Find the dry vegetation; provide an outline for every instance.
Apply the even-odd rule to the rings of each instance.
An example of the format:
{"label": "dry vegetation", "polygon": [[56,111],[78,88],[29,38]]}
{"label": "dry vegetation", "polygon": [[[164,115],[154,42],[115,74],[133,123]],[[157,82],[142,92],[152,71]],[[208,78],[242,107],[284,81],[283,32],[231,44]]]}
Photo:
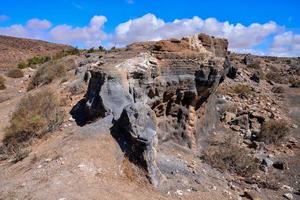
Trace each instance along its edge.
{"label": "dry vegetation", "polygon": [[226,85],[222,85],[218,87],[217,93],[222,95],[235,94],[245,94],[243,95],[250,94],[253,90],[253,89],[250,85],[244,84],[238,84],[231,86],[232,87]]}
{"label": "dry vegetation", "polygon": [[15,68],[16,69],[12,69],[8,71],[7,76],[11,78],[20,78],[24,76],[24,72],[23,74],[22,70]]}
{"label": "dry vegetation", "polygon": [[17,161],[24,157],[25,148],[36,138],[40,138],[41,137],[48,132],[55,130],[63,121],[64,114],[62,110],[59,106],[59,102],[52,91],[46,88],[45,89],[29,95],[21,99],[21,100],[16,110],[14,111],[10,120],[10,126],[6,128],[4,137],[3,141],[3,145],[0,149],[0,153],[7,155],[14,155],[16,160]]}
{"label": "dry vegetation", "polygon": [[261,132],[257,135],[257,139],[266,143],[266,144],[277,143],[281,142],[284,137],[289,133],[289,129],[288,124],[286,121],[282,120],[269,120],[271,121],[267,121],[262,125],[262,129]]}
{"label": "dry vegetation", "polygon": [[5,82],[5,81],[4,77],[0,75],[0,90],[2,90],[6,89]]}
{"label": "dry vegetation", "polygon": [[27,89],[28,91],[40,86],[45,85],[50,83],[54,80],[58,78],[61,78],[65,76],[66,72],[65,66],[63,64],[55,62],[56,61],[52,61],[44,64],[39,67],[34,75],[31,79],[30,81]]}
{"label": "dry vegetation", "polygon": [[258,171],[259,165],[258,161],[252,156],[248,150],[239,146],[236,142],[231,139],[226,139],[225,142],[218,144],[209,147],[204,154],[204,160],[212,166],[222,171],[229,171],[237,174],[244,177],[249,178],[253,175]]}

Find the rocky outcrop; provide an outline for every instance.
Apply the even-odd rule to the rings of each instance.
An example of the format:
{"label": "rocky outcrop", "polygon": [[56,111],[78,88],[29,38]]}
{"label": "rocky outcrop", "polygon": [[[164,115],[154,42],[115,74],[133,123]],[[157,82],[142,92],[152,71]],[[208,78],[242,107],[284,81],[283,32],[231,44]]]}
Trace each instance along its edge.
{"label": "rocky outcrop", "polygon": [[[84,98],[72,109],[71,113],[80,126],[108,115],[113,115],[112,133],[130,160],[141,166],[147,171],[151,181],[156,187],[165,179],[156,163],[156,152],[161,144],[170,141],[189,149],[196,154],[199,147],[199,139],[204,131],[212,132],[214,124],[206,122],[212,118],[205,118],[204,114],[213,111],[215,104],[210,105],[207,101],[225,77],[231,65],[226,57],[228,44],[226,40],[212,37],[201,34],[179,40],[165,40],[157,42],[137,43],[129,46],[117,54],[108,54],[101,58],[89,57],[94,62],[87,62],[86,66],[91,76],[87,93]],[[205,108],[209,104],[210,111]]]}

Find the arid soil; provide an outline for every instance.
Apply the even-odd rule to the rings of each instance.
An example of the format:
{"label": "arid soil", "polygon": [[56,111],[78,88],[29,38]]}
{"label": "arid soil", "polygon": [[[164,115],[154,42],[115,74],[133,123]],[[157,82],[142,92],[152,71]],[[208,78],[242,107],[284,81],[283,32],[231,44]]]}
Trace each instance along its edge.
{"label": "arid soil", "polygon": [[[48,199],[52,200],[89,199],[201,199],[265,199],[274,200],[287,199],[286,194],[292,195],[293,199],[299,199],[300,185],[300,143],[300,88],[291,88],[291,83],[299,80],[299,58],[280,58],[233,54],[228,55],[231,64],[223,65],[227,51],[225,51],[226,41],[216,39],[216,42],[205,36],[206,48],[196,47],[191,50],[188,42],[176,40],[133,44],[126,48],[106,52],[84,53],[80,55],[63,57],[57,63],[66,63],[66,75],[56,79],[49,84],[27,91],[27,86],[37,69],[25,68],[23,78],[8,78],[4,69],[0,74],[5,77],[6,90],[0,90],[0,141],[1,141],[12,114],[22,97],[46,87],[52,88],[63,102],[62,106],[65,111],[64,123],[57,130],[48,133],[43,137],[32,142],[28,156],[16,163],[11,159],[0,160],[0,199]],[[155,163],[166,180],[161,187],[154,187],[147,169],[140,166],[133,162],[123,149],[122,141],[111,132],[115,115],[109,114],[96,118],[79,125],[69,113],[80,101],[94,99],[90,96],[96,87],[82,80],[89,76],[90,80],[97,81],[100,73],[110,76],[106,81],[117,80],[109,83],[113,85],[119,81],[119,72],[113,67],[138,66],[129,70],[143,72],[145,65],[144,59],[149,59],[144,53],[150,51],[150,66],[156,65],[161,76],[158,88],[154,93],[160,93],[164,95],[154,94],[162,103],[152,107],[157,116],[160,126],[158,132],[158,143],[156,147]],[[203,157],[210,147],[218,147],[228,136],[234,138],[234,145],[247,149],[250,155],[258,160],[260,165],[254,179],[248,179],[234,171],[217,169]],[[174,82],[173,76],[188,74],[193,77],[200,62],[203,69],[212,67],[222,74],[223,67],[232,67],[224,80],[213,79],[214,85],[206,83],[205,88],[214,88],[208,91],[197,88],[200,95],[209,97],[195,110],[187,109],[181,104],[191,101],[173,102],[172,91],[186,90],[192,91],[192,83],[184,76],[183,81],[166,89],[161,86],[168,78]],[[279,144],[262,144],[253,139],[253,134],[262,126],[259,120],[287,120],[290,132]],[[190,128],[182,133],[173,127],[195,122],[190,117],[191,113],[197,116],[196,126],[193,138],[188,138]],[[128,84],[136,89],[146,81],[145,74],[129,73]],[[260,164],[267,158],[273,161],[280,161],[284,163],[284,170]],[[174,117],[180,109],[190,115],[186,119],[175,121]],[[283,90],[279,93],[273,92],[275,87],[281,86]],[[75,93],[70,92],[74,86],[82,88]],[[169,109],[170,116],[160,114]],[[24,41],[24,45],[29,44],[35,46],[31,41]],[[26,59],[36,54],[27,53]],[[101,84],[108,88],[104,80]],[[146,102],[146,98],[136,97]],[[19,58],[11,61],[13,65]],[[121,82],[122,87],[128,83]],[[56,49],[62,49],[59,44]],[[144,91],[150,91],[148,86]],[[115,99],[109,99],[112,104]],[[198,58],[199,54],[205,58]],[[240,163],[233,163],[235,167]]]}

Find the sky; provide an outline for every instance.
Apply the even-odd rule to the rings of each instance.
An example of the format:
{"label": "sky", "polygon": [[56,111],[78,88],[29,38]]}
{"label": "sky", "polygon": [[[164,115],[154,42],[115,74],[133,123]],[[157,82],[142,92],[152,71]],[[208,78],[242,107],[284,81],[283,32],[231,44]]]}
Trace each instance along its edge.
{"label": "sky", "polygon": [[4,35],[45,40],[52,42],[68,44],[82,48],[89,48],[101,45],[107,48],[114,46],[121,47],[137,41],[157,40],[171,38],[177,38],[202,32],[219,37],[227,38],[229,42],[229,49],[235,52],[250,53],[262,55],[291,56],[300,56],[300,0],[250,0],[246,1],[238,0],[217,1],[205,0],[179,0],[175,1],[159,0],[35,0],[0,0],[0,34]]}

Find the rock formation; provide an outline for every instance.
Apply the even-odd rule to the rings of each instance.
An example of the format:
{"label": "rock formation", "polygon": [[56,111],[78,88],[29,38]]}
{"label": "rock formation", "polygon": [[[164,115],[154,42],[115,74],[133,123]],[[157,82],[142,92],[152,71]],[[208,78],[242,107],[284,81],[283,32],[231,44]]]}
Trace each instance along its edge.
{"label": "rock formation", "polygon": [[[156,187],[165,179],[156,164],[155,156],[160,144],[169,141],[190,149],[196,153],[199,147],[198,140],[202,132],[211,131],[213,127],[206,127],[207,123],[211,118],[207,117],[203,119],[203,114],[210,111],[205,109],[207,102],[225,76],[230,67],[230,63],[227,59],[227,40],[212,37],[200,34],[178,40],[174,39],[155,42],[135,43],[122,50],[122,54],[114,56],[109,55],[100,58],[90,57],[90,61],[83,64],[91,74],[88,90],[84,98],[72,109],[71,113],[80,126],[108,115],[113,115],[113,122],[112,133],[116,139],[121,138],[127,145],[123,146],[125,154],[134,162],[143,167],[147,171],[151,181]],[[214,109],[212,104],[209,109]],[[211,122],[209,126],[215,126]]]}

